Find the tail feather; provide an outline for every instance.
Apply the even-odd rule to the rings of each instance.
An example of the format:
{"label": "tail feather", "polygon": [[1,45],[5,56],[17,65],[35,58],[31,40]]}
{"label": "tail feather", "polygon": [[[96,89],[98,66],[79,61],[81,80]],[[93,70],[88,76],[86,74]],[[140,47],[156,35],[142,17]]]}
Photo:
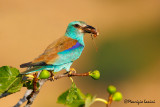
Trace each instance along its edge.
{"label": "tail feather", "polygon": [[49,64],[46,64],[46,63],[42,61],[42,62],[33,63],[31,62],[25,63],[20,65],[20,68],[30,67],[34,66],[32,67],[37,66],[45,66]]}
{"label": "tail feather", "polygon": [[34,72],[39,71],[43,69],[43,67],[39,66],[31,68],[30,68],[23,72],[20,73],[23,74],[28,74]]}
{"label": "tail feather", "polygon": [[31,67],[32,66],[32,62],[28,62],[28,63],[21,64],[20,67],[20,68]]}

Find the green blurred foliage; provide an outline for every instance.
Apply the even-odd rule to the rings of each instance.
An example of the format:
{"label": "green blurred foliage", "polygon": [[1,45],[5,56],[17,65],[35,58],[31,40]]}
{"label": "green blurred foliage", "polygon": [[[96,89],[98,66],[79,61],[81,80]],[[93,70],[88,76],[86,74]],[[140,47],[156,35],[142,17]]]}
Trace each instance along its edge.
{"label": "green blurred foliage", "polygon": [[96,69],[98,69],[104,72],[101,72],[101,81],[107,80],[105,81],[112,83],[115,81],[126,80],[132,76],[140,74],[141,72],[145,73],[146,71],[140,69],[143,69],[149,66],[150,66],[158,61],[160,57],[160,37],[159,26],[155,26],[155,27],[137,31],[139,30],[134,31],[134,29],[131,31],[119,31],[115,32],[105,33],[105,36],[109,35],[114,37],[113,38],[101,41],[99,48],[99,51],[92,56],[93,61],[96,65]]}

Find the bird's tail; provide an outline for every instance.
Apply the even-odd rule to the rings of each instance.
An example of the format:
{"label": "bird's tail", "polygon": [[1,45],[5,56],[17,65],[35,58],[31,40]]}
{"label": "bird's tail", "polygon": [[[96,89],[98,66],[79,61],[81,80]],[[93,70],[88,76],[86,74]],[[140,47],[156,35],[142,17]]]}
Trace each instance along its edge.
{"label": "bird's tail", "polygon": [[43,67],[41,66],[35,66],[37,67],[29,68],[25,71],[20,74],[27,74],[32,73],[38,71],[43,70]]}
{"label": "bird's tail", "polygon": [[20,68],[31,67],[32,66],[32,62],[28,62],[28,63],[21,64],[20,67]]}

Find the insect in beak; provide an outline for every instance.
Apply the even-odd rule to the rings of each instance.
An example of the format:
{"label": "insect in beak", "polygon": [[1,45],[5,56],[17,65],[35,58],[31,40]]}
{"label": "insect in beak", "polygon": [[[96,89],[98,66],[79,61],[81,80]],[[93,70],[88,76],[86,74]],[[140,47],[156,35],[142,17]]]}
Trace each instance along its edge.
{"label": "insect in beak", "polygon": [[98,50],[98,49],[95,42],[94,43],[93,36],[94,38],[98,36],[99,34],[95,28],[89,25],[85,26],[83,29],[84,33],[91,33],[91,37],[93,41],[94,46],[96,49],[97,52]]}

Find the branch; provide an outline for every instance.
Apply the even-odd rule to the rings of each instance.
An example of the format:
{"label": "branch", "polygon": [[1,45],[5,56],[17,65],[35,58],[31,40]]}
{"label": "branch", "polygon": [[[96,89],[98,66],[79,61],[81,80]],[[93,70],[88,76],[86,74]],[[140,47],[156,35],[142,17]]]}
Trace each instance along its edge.
{"label": "branch", "polygon": [[38,91],[32,91],[31,94],[30,94],[26,97],[28,101],[27,100],[27,105],[26,103],[25,107],[30,107],[35,99],[39,93],[41,88],[43,85],[47,80],[48,79],[43,79],[38,81],[40,86],[39,87]]}
{"label": "branch", "polygon": [[61,74],[54,77],[55,79],[56,80],[64,77],[68,77],[79,76],[88,76],[89,74],[89,72],[79,74],[77,73],[71,72],[70,74],[68,73]]}
{"label": "branch", "polygon": [[[20,99],[16,105],[13,107],[19,107],[24,103],[27,101],[27,105],[26,103],[25,107],[30,107],[33,103],[33,102],[38,94],[39,94],[41,88],[46,81],[50,79],[42,79],[38,80],[38,82],[40,86],[39,85],[38,92],[35,85],[33,90],[27,90],[25,94],[22,99]],[[80,76],[88,76],[89,74],[89,72],[85,73],[78,74],[74,72],[70,72],[68,73],[69,72],[62,74],[54,76],[54,79],[57,80],[64,77]],[[33,79],[37,79],[39,76],[40,72],[39,71],[37,76],[36,74],[36,77]]]}
{"label": "branch", "polygon": [[4,93],[0,95],[0,98],[6,97],[7,96],[11,94],[12,93]]}
{"label": "branch", "polygon": [[27,90],[24,96],[22,96],[24,97],[20,99],[16,105],[13,106],[15,107],[20,107],[26,100],[27,102],[27,96],[29,96],[31,94],[32,90]]}

